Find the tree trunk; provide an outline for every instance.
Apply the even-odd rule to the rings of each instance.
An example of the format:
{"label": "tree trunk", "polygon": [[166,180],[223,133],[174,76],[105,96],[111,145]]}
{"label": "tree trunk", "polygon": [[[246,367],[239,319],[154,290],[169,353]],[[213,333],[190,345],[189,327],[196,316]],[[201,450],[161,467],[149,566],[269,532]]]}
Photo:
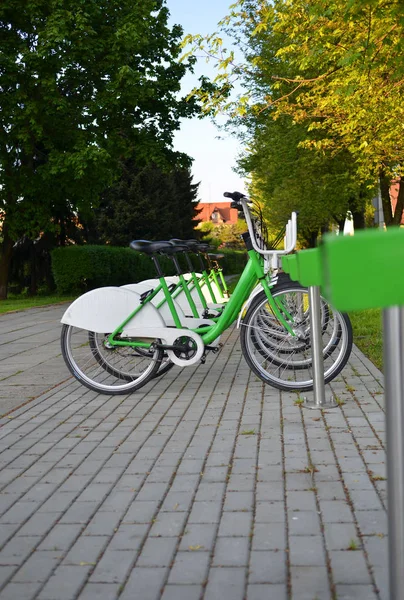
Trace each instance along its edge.
{"label": "tree trunk", "polygon": [[393,217],[391,201],[390,194],[390,188],[391,180],[382,171],[379,178],[382,201],[383,208],[384,220],[386,227],[387,227],[393,224]]}
{"label": "tree trunk", "polygon": [[30,248],[30,280],[29,295],[34,297],[37,293],[38,284],[37,275],[37,269],[36,250],[35,245],[33,241],[31,241]]}
{"label": "tree trunk", "polygon": [[353,210],[352,213],[354,228],[354,230],[363,229],[365,228],[365,217],[364,210]]}
{"label": "tree trunk", "polygon": [[402,218],[404,210],[404,181],[402,178],[400,181],[399,191],[393,219],[393,224],[399,226],[401,223]]}
{"label": "tree trunk", "polygon": [[8,228],[6,223],[4,220],[2,234],[3,232],[3,241],[1,246],[0,267],[0,300],[7,299],[8,281],[9,273],[13,249],[14,242],[9,235]]}

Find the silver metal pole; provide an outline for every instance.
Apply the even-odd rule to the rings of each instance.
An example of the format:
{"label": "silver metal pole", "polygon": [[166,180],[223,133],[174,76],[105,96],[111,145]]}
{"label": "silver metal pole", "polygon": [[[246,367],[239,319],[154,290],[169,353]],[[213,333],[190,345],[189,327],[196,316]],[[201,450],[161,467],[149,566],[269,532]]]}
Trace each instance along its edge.
{"label": "silver metal pole", "polygon": [[389,581],[390,589],[388,597],[395,600],[404,600],[404,440],[403,436],[404,426],[404,307],[393,307],[383,310],[384,344],[384,360],[386,417],[387,465],[388,526],[389,566]]}
{"label": "silver metal pole", "polygon": [[314,396],[313,400],[305,399],[303,406],[310,409],[335,408],[337,404],[332,397],[327,401],[325,393],[324,374],[323,346],[322,341],[321,307],[320,288],[317,286],[308,287],[309,295],[310,326],[311,334],[313,372]]}

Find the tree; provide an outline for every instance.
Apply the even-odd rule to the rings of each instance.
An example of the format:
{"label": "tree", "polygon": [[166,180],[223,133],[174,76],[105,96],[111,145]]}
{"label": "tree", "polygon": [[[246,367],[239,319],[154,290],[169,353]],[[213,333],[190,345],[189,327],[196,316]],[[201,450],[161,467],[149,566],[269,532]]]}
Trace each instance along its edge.
{"label": "tree", "polygon": [[264,215],[273,228],[280,230],[288,220],[292,211],[298,211],[299,231],[306,244],[312,245],[320,231],[328,230],[333,224],[343,227],[348,209],[353,213],[356,227],[359,227],[366,206],[373,194],[357,178],[355,166],[349,153],[340,153],[336,158],[325,152],[315,152],[299,145],[308,135],[307,128],[300,124],[293,123],[290,117],[286,115],[274,120],[261,117],[254,128],[248,152],[240,159],[239,164],[244,173],[249,173],[251,181],[250,190],[254,198],[259,200],[263,207]]}
{"label": "tree", "polygon": [[[244,46],[246,54],[245,64],[235,64],[233,55],[223,51],[221,38],[217,35],[193,38],[196,46],[217,59],[219,74],[215,81],[224,90],[238,77],[246,88],[238,98],[231,100],[228,95],[200,93],[207,111],[222,109],[244,116],[248,125],[248,118],[266,114],[268,120],[289,116],[292,122],[306,127],[306,137],[299,141],[299,146],[334,156],[349,155],[356,170],[356,178],[366,186],[375,186],[379,178],[385,177],[389,180],[403,175],[404,142],[397,129],[404,117],[402,98],[404,79],[404,53],[402,44],[404,20],[401,0],[359,0],[351,3],[340,0],[240,0],[227,18],[223,20],[222,27]],[[394,217],[387,211],[384,216],[387,224],[400,222],[403,204],[403,190]]]}
{"label": "tree", "polygon": [[194,236],[193,228],[198,223],[192,219],[196,214],[196,203],[198,184],[193,184],[189,168],[176,167],[166,172],[152,163],[140,169],[133,161],[128,160],[123,167],[123,174],[119,182],[105,191],[102,195],[99,208],[95,211],[93,223],[89,241],[127,246],[132,239],[148,239],[152,240],[176,238],[187,239]]}
{"label": "tree", "polygon": [[52,221],[56,213],[63,215],[72,212],[90,213],[101,191],[119,175],[119,162],[130,156],[141,163],[166,161],[171,146],[173,133],[178,127],[180,117],[191,115],[196,103],[177,98],[181,79],[192,62],[179,64],[179,41],[182,31],[179,25],[169,28],[167,24],[168,12],[163,0],[144,0],[134,3],[128,0],[68,0],[9,0],[0,5],[0,32],[2,39],[2,59],[0,65],[0,90],[2,94],[2,110],[0,114],[0,208],[2,212],[2,242],[0,266],[0,299],[6,297],[9,265],[14,241],[25,235],[33,237],[58,225]]}

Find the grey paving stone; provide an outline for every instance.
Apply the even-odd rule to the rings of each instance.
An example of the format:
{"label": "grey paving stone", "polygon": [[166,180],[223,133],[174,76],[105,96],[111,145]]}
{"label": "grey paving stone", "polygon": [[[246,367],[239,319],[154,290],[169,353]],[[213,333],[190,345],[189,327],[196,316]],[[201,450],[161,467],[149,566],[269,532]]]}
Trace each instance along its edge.
{"label": "grey paving stone", "polygon": [[373,567],[373,574],[375,579],[376,585],[378,589],[381,600],[391,600],[389,594],[388,571],[384,568],[377,567]]}
{"label": "grey paving stone", "polygon": [[[191,600],[204,592],[204,600],[242,597],[247,600],[285,599],[285,580],[279,583],[246,582],[245,552],[251,543],[256,571],[267,577],[264,555],[281,556],[285,565],[285,518],[289,528],[290,558],[299,553],[299,539],[322,537],[312,488],[316,488],[322,511],[327,549],[334,555],[355,528],[353,518],[357,520],[380,593],[378,600],[388,600],[383,535],[386,531],[385,511],[379,500],[385,498],[386,481],[373,480],[366,467],[377,476],[385,477],[385,460],[381,444],[385,439],[382,395],[371,397],[368,390],[382,390],[380,373],[355,349],[344,374],[331,384],[340,396],[347,383],[355,388],[356,403],[350,398],[340,412],[325,411],[329,430],[306,414],[294,405],[296,394],[281,393],[259,382],[242,360],[236,331],[229,331],[222,337],[231,341],[214,357],[208,357],[207,363],[191,369],[174,369],[166,377],[150,383],[145,391],[126,397],[104,397],[83,388],[76,382],[64,383],[14,413],[14,419],[1,419],[0,437],[5,449],[0,457],[12,462],[0,472],[0,483],[9,484],[3,497],[10,522],[0,521],[0,543],[6,543],[2,556],[12,561],[1,569],[6,577],[20,567],[20,575],[32,565],[36,555],[60,556],[61,564],[55,570],[81,584],[68,594],[75,600],[97,597],[115,600],[122,589],[121,598]],[[42,345],[29,354],[24,347],[25,365],[18,354],[2,359],[0,347],[0,372],[9,365],[25,372],[18,376],[23,384],[25,376],[58,384],[56,373],[68,374],[58,355],[59,319],[64,310],[60,307],[0,317],[1,338],[13,329],[14,319],[23,319],[22,330],[33,339],[46,334]],[[102,563],[101,555],[129,553],[134,561],[143,547],[145,557],[150,544],[157,548],[146,560],[163,561],[166,546],[178,548],[197,567],[202,556],[219,557],[239,566],[206,568],[205,579],[197,583],[167,583],[169,568],[137,566],[117,583],[87,582],[60,568],[77,569],[88,576]],[[295,567],[291,564],[292,598],[313,600],[313,590],[321,600],[330,598],[325,566]],[[38,583],[7,583],[0,598],[41,600]],[[359,595],[371,589],[370,581],[351,584],[349,570],[340,569],[345,577],[340,586],[353,587]],[[306,438],[318,471],[313,476],[301,472],[308,464]],[[55,541],[63,546],[63,550],[30,551],[55,539],[55,531],[61,534]],[[286,457],[287,516],[285,512],[282,460],[282,440]],[[54,314],[54,321],[37,323],[30,315]],[[343,482],[335,463],[328,436],[343,470]],[[185,475],[175,474],[171,489],[169,485],[181,458]],[[343,485],[347,487],[355,512],[346,504]],[[63,534],[62,526],[78,527],[73,536]],[[254,429],[262,435],[240,436],[242,429]],[[255,517],[248,531],[242,519]],[[351,432],[343,419],[343,413],[349,418]],[[229,534],[217,538],[220,527]],[[356,443],[360,448],[367,465],[361,460]],[[229,517],[242,518],[237,526]],[[284,420],[281,437],[281,402]],[[228,466],[232,466],[232,474],[227,482]],[[13,342],[7,342],[8,355]],[[244,398],[248,384],[248,402]],[[40,567],[35,576],[42,577]],[[368,373],[359,379],[357,373]],[[258,557],[264,564],[260,570]]]}
{"label": "grey paving stone", "polygon": [[164,586],[167,570],[165,567],[155,567],[151,568],[139,567],[135,567],[131,572],[130,576],[124,588],[122,593],[119,597],[120,600],[133,600],[138,597],[139,599],[146,600],[159,600],[161,596],[161,592]]}
{"label": "grey paving stone", "polygon": [[0,566],[0,585],[1,587],[5,585],[17,568],[16,566]]}
{"label": "grey paving stone", "polygon": [[195,502],[202,501],[216,501],[221,502],[224,496],[226,488],[226,483],[218,481],[217,482],[209,481],[205,481],[205,477],[201,482],[196,493],[195,498]]}
{"label": "grey paving stone", "polygon": [[377,596],[372,586],[370,585],[362,585],[358,584],[356,585],[336,585],[336,591],[338,600],[376,600]]}
{"label": "grey paving stone", "polygon": [[210,551],[212,550],[216,536],[217,524],[201,524],[187,523],[179,548],[182,551],[191,550],[196,547],[201,547],[201,550]]}
{"label": "grey paving stone", "polygon": [[[0,525],[5,524],[22,523],[30,517],[37,509],[38,504],[34,502],[16,502],[1,516]],[[13,499],[5,499],[9,503],[13,501]]]}
{"label": "grey paving stone", "polygon": [[15,574],[13,578],[13,582],[25,582],[29,583],[40,582],[44,582],[48,579],[52,572],[61,561],[61,552],[44,552],[38,551],[33,553],[19,570]]}
{"label": "grey paving stone", "polygon": [[99,503],[94,501],[90,502],[75,501],[63,515],[59,521],[60,524],[86,524],[91,518],[96,511]]}
{"label": "grey paving stone", "polygon": [[139,567],[167,567],[171,564],[178,542],[177,538],[173,537],[167,538],[149,538],[143,547],[136,564]]}
{"label": "grey paving stone", "polygon": [[158,501],[148,501],[138,502],[135,500],[129,507],[126,513],[123,518],[123,523],[150,523],[154,516],[156,512],[158,505]]}
{"label": "grey paving stone", "polygon": [[377,493],[373,490],[350,490],[349,494],[355,510],[380,510],[383,508],[379,497]]}
{"label": "grey paving stone", "polygon": [[370,576],[368,571],[363,553],[360,551],[352,551],[347,550],[343,551],[331,551],[330,554],[331,566],[333,574],[334,583],[337,584],[341,583],[348,584],[370,584],[371,582]]}
{"label": "grey paving stone", "polygon": [[122,583],[128,574],[136,557],[132,551],[126,550],[114,550],[107,548],[91,576],[89,581],[92,583]]}
{"label": "grey paving stone", "polygon": [[324,534],[328,550],[348,550],[349,547],[352,541],[359,545],[357,531],[355,525],[352,523],[326,523],[324,526]]}
{"label": "grey paving stone", "polygon": [[255,521],[258,523],[280,523],[285,521],[285,507],[284,502],[256,502],[256,508]]}
{"label": "grey paving stone", "polygon": [[346,497],[342,482],[338,481],[332,482],[324,482],[316,481],[317,497],[321,500],[346,500]]}
{"label": "grey paving stone", "polygon": [[387,537],[371,536],[363,536],[363,543],[368,556],[368,558],[372,566],[379,567],[383,567],[387,572],[388,566],[388,550]]}
{"label": "grey paving stone", "polygon": [[359,510],[355,512],[355,517],[358,523],[360,530],[363,535],[383,535],[387,534],[387,516],[385,512],[380,510]]}
{"label": "grey paving stone", "polygon": [[[94,516],[88,524],[84,531],[84,535],[97,536],[102,536],[106,535],[111,536],[119,525],[122,515],[117,512],[102,512],[98,511]],[[64,522],[64,519],[61,520]]]}
{"label": "grey paving stone", "polygon": [[201,585],[166,585],[160,600],[199,600],[203,589]]}
{"label": "grey paving stone", "polygon": [[202,501],[193,503],[189,518],[189,523],[218,523],[220,519],[221,507],[221,502],[215,502]]}
{"label": "grey paving stone", "polygon": [[252,550],[284,550],[286,547],[286,530],[283,523],[261,523],[255,525],[254,528],[252,540]]}
{"label": "grey paving stone", "polygon": [[349,506],[346,501],[342,501],[338,500],[334,501],[330,500],[320,500],[320,509],[323,520],[326,523],[349,523],[353,521],[353,517]]}
{"label": "grey paving stone", "polygon": [[59,513],[63,512],[67,509],[77,496],[77,492],[56,492],[39,508],[39,512],[49,513],[50,512],[54,512]]}
{"label": "grey paving stone", "polygon": [[21,565],[24,561],[34,550],[40,540],[39,537],[28,536],[26,537],[15,537],[8,542],[2,549],[0,552],[0,565],[6,566],[11,565]]}
{"label": "grey paving stone", "polygon": [[205,596],[206,600],[223,600],[223,598],[231,598],[235,600],[243,600],[244,594],[245,578],[245,574],[243,571],[232,568],[213,568],[210,570],[208,583],[206,587]]}
{"label": "grey paving stone", "polygon": [[0,600],[33,600],[35,597],[38,591],[42,586],[42,583],[9,583],[0,593]]}
{"label": "grey paving stone", "polygon": [[218,566],[227,567],[231,566],[238,567],[246,566],[248,563],[250,540],[246,537],[218,537],[216,542],[212,566]]}
{"label": "grey paving stone", "polygon": [[330,589],[327,566],[291,566],[291,573],[292,597],[301,600],[313,600],[317,598],[323,600],[331,600],[332,597]]}
{"label": "grey paving stone", "polygon": [[63,561],[63,565],[68,565],[93,564],[95,565],[99,557],[107,545],[109,540],[108,536],[87,536],[81,535],[67,554]]}
{"label": "grey paving stone", "polygon": [[38,549],[42,551],[45,550],[56,550],[60,551],[67,550],[79,535],[83,528],[82,524],[57,524],[50,532],[39,545]]}
{"label": "grey paving stone", "polygon": [[104,583],[100,584],[94,583],[87,583],[84,587],[78,597],[78,600],[117,600],[120,590],[120,584],[110,584]]}
{"label": "grey paving stone", "polygon": [[247,586],[247,596],[248,600],[263,600],[266,598],[273,600],[287,600],[287,588],[286,584],[253,584]]}
{"label": "grey paving stone", "polygon": [[319,516],[317,511],[288,511],[289,534],[294,536],[299,535],[307,536],[314,535],[320,535],[321,532]]}
{"label": "grey paving stone", "polygon": [[249,576],[249,583],[286,583],[286,558],[284,552],[268,551],[252,551],[251,556]]}
{"label": "grey paving stone", "polygon": [[160,512],[188,512],[193,501],[193,494],[189,492],[169,492],[166,497],[160,510]]}
{"label": "grey paving stone", "polygon": [[145,524],[127,524],[123,523],[114,533],[109,545],[110,550],[126,550],[137,551],[143,543],[143,540],[149,530],[149,526]]}
{"label": "grey paving stone", "polygon": [[175,558],[168,580],[168,584],[202,584],[206,579],[209,561],[209,553],[198,551],[192,552],[178,552]]}
{"label": "grey paving stone", "polygon": [[252,531],[252,513],[244,512],[227,512],[222,514],[219,527],[218,536],[249,536]]}
{"label": "grey paving stone", "polygon": [[317,535],[313,536],[289,536],[289,543],[290,547],[289,556],[291,565],[298,566],[315,566],[317,565],[322,566],[326,563],[322,537]]}
{"label": "grey paving stone", "polygon": [[254,475],[248,474],[232,474],[229,479],[228,484],[227,491],[250,491],[254,489],[255,479]]}
{"label": "grey paving stone", "polygon": [[149,536],[166,537],[175,537],[180,535],[183,529],[187,516],[186,512],[159,512],[150,530]]}
{"label": "grey paving stone", "polygon": [[[59,514],[51,513],[48,514],[44,513],[36,513],[18,530],[17,535],[20,536],[42,536],[46,534],[55,524],[59,518]],[[2,531],[7,525],[1,525]]]}
{"label": "grey paving stone", "polygon": [[38,600],[73,600],[77,595],[87,578],[90,568],[87,566],[59,566],[40,592],[38,596]]}
{"label": "grey paving stone", "polygon": [[316,498],[314,492],[310,491],[296,491],[294,492],[288,491],[287,496],[287,502],[288,510],[314,511],[318,510],[317,509],[316,502]]}
{"label": "grey paving stone", "polygon": [[166,494],[167,490],[167,483],[150,483],[146,482],[138,493],[136,497],[136,502],[150,501],[151,500],[157,501],[161,501]]}

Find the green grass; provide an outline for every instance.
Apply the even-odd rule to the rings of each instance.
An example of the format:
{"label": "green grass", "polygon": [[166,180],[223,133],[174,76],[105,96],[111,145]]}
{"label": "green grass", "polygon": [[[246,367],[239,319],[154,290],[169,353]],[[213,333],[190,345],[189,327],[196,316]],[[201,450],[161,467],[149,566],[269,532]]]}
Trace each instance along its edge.
{"label": "green grass", "polygon": [[349,313],[353,328],[353,338],[354,342],[367,357],[380,369],[382,369],[383,363],[382,321],[380,309],[372,309],[364,311]]}
{"label": "green grass", "polygon": [[29,308],[61,303],[62,302],[70,302],[78,296],[63,296],[63,297],[54,295],[29,297],[21,296],[15,296],[11,295],[7,300],[0,300],[0,314],[5,313],[24,310]]}

